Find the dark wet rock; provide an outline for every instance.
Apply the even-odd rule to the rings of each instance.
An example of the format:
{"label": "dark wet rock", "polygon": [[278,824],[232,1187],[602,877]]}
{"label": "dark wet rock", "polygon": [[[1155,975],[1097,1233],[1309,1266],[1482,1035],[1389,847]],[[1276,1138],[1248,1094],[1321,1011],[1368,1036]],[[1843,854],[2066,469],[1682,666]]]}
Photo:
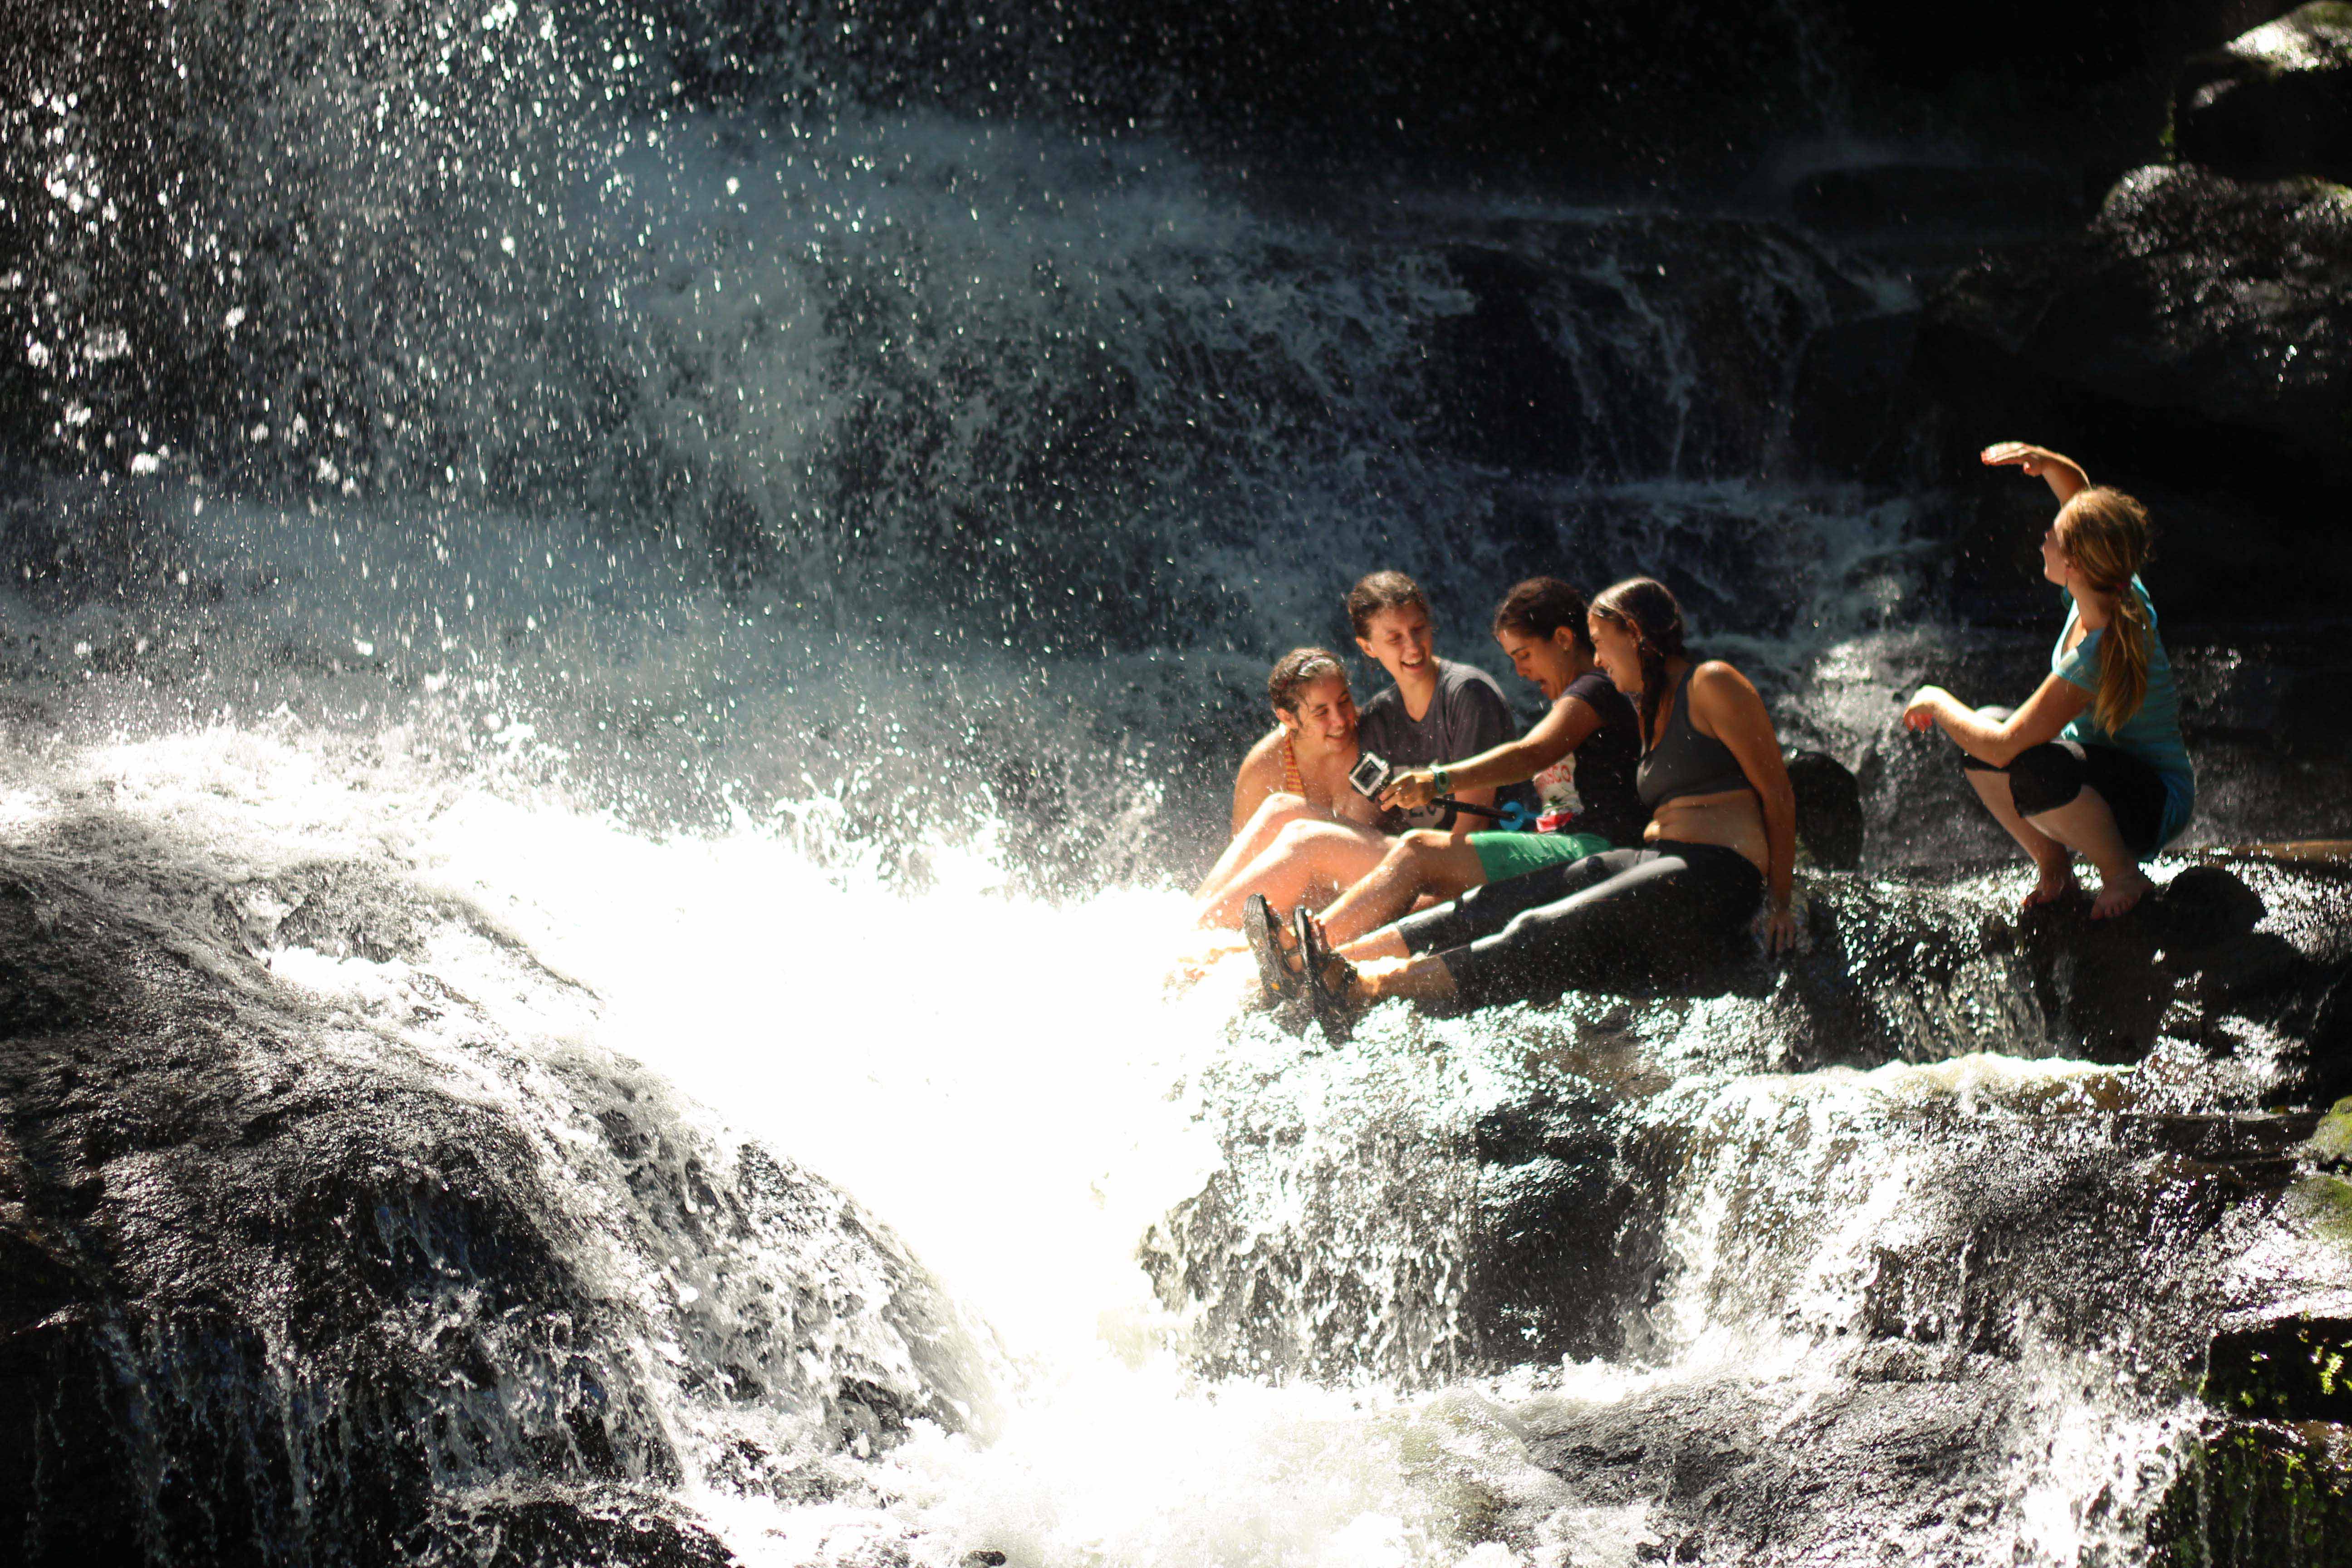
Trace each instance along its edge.
{"label": "dark wet rock", "polygon": [[2220,49],[2193,58],[2185,66],[2176,100],[2173,126],[2175,152],[2182,158],[2240,177],[2266,178],[2309,174],[2341,184],[2352,182],[2352,6],[2336,0],[2315,0],[2236,38]]}
{"label": "dark wet rock", "polygon": [[740,1560],[707,1529],[667,1499],[647,1492],[563,1487],[543,1483],[494,1489],[465,1498],[444,1508],[409,1547],[406,1561],[421,1568],[735,1568]]}
{"label": "dark wet rock", "polygon": [[2345,1542],[2352,1537],[2352,1428],[2328,1422],[2251,1421],[2216,1417],[2203,1426],[2182,1474],[2150,1528],[2151,1563],[2158,1568],[2319,1568],[2345,1561]]}
{"label": "dark wet rock", "polygon": [[2296,1316],[2260,1321],[2230,1328],[2215,1339],[2209,1352],[2203,1393],[2207,1400],[2235,1417],[2283,1421],[2352,1422],[2352,1320]]}
{"label": "dark wet rock", "polygon": [[698,1526],[579,1501],[677,1482],[683,1464],[659,1409],[681,1401],[722,1417],[757,1412],[816,1454],[887,1446],[915,1416],[961,1427],[983,1398],[963,1328],[902,1248],[837,1192],[756,1146],[717,1143],[640,1068],[579,1050],[527,1059],[483,1026],[457,1066],[282,987],[247,954],[300,939],[359,956],[413,951],[422,921],[469,924],[444,896],[403,895],[377,869],[316,864],[236,882],[119,822],[94,818],[57,825],[40,847],[0,850],[0,1556],[29,1564],[145,1561],[167,1549],[174,1563],[391,1563],[417,1531],[448,1525],[449,1489],[562,1487],[500,1504],[498,1562],[715,1563]]}
{"label": "dark wet rock", "polygon": [[[1885,1252],[1858,1323],[1965,1350],[2016,1354],[2020,1304],[2083,1325],[2144,1295],[2151,1250],[2180,1258],[2246,1200],[2277,1193],[2292,1180],[2320,1108],[2352,1088],[2352,865],[2241,853],[2200,858],[2123,920],[2093,923],[2081,901],[2021,914],[2011,871],[1898,881],[1817,873],[1800,879],[1805,942],[1784,965],[1749,956],[1665,986],[1571,995],[1555,1006],[1433,1020],[1394,1007],[1370,1015],[1347,1046],[1308,1044],[1276,1067],[1247,1055],[1206,1075],[1201,1093],[1223,1160],[1201,1192],[1155,1226],[1143,1255],[1164,1301],[1189,1315],[1195,1358],[1215,1371],[1338,1375],[1366,1367],[1413,1383],[1540,1360],[1648,1354],[1664,1330],[1646,1315],[1668,1261],[1667,1215],[1706,1161],[1734,1213],[1796,1203],[1780,1187],[1807,1179],[1770,1127],[1726,1123],[1703,1085],[1750,1075],[1949,1061],[1968,1055],[2167,1066],[2149,1081],[2213,1081],[2245,1108],[2216,1121],[2166,1106],[2162,1092],[2056,1088],[2063,1135],[1925,1114],[1900,1135],[1910,1157],[1940,1174],[1920,1184],[1918,1243]],[[1791,1255],[1775,1243],[1748,1259],[1742,1310],[1773,1315],[1774,1279]],[[1817,1129],[1809,1159],[1847,1146]],[[1853,1157],[1894,1131],[1852,1135]],[[2203,1350],[2176,1346],[2183,1368]]]}
{"label": "dark wet rock", "polygon": [[1906,1562],[1954,1561],[1948,1543],[1988,1520],[2007,1456],[2000,1429],[2015,1414],[2015,1379],[2003,1369],[1968,1378],[1889,1370],[1845,1383],[1793,1409],[1736,1377],[1650,1391],[1605,1404],[1542,1399],[1518,1411],[1535,1462],[1560,1477],[1578,1503],[1590,1508],[1647,1504],[1653,1561],[1766,1563],[1833,1562],[1905,1542]]}
{"label": "dark wet rock", "polygon": [[[2194,167],[2150,165],[2126,174],[2084,232],[2059,241],[2005,250],[1959,273],[1929,304],[1921,342],[1921,373],[1944,405],[1956,470],[1985,441],[2019,434],[2081,458],[2095,478],[2132,490],[2157,504],[2166,613],[2274,616],[2284,611],[2336,610],[2340,584],[2352,574],[2352,546],[2327,526],[2313,498],[2352,481],[2352,212],[2338,188],[2307,178],[2242,182]],[[2042,504],[2021,494],[2009,510]]]}
{"label": "dark wet rock", "polygon": [[1478,243],[1445,246],[1441,258],[1470,309],[1438,320],[1431,338],[1425,436],[1439,450],[1519,476],[1570,475],[1598,483],[1662,475],[1698,478],[1742,476],[1780,466],[1793,375],[1803,346],[1824,324],[1869,310],[1872,302],[1802,236],[1774,225],[1658,214],[1592,221],[1509,220],[1479,226]]}
{"label": "dark wet rock", "polygon": [[1853,870],[1861,865],[1864,836],[1864,813],[1859,783],[1852,771],[1825,752],[1801,750],[1788,756],[1787,766],[1796,802],[1796,836],[1801,851],[1812,864],[1825,870]]}
{"label": "dark wet rock", "polygon": [[1806,340],[1797,379],[1791,438],[1799,453],[1820,471],[1858,478],[1888,469],[1906,437],[1905,421],[1888,418],[1888,409],[1899,406],[1917,344],[1920,317],[1916,310],[1863,316],[1826,326]]}

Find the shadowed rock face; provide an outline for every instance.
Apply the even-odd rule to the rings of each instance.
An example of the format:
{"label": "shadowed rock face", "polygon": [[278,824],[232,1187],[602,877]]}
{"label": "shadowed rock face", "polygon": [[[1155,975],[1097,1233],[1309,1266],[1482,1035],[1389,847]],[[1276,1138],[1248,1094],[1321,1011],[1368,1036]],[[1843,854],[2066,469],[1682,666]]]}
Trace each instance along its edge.
{"label": "shadowed rock face", "polygon": [[2193,167],[2150,165],[2125,176],[2085,231],[2060,242],[2015,251],[1961,272],[1930,309],[1941,354],[1958,361],[1990,353],[2011,371],[2070,390],[2101,420],[2096,433],[2104,467],[2134,468],[2193,490],[2189,468],[2201,460],[2164,445],[2192,430],[2234,443],[2236,485],[2265,495],[2263,477],[2245,473],[2255,455],[2296,468],[2271,483],[2283,495],[2303,495],[2352,473],[2352,437],[2342,418],[2352,346],[2330,326],[2352,299],[2352,215],[2337,189],[2306,177],[2241,182]]}
{"label": "shadowed rock face", "polygon": [[2223,48],[2189,61],[2175,101],[2175,150],[2185,159],[2233,174],[2260,178],[2296,174],[2315,174],[2340,184],[2352,179],[2352,6],[2336,0],[2315,0],[2240,37]]}
{"label": "shadowed rock face", "polygon": [[349,952],[414,952],[421,929],[466,914],[356,868],[309,867],[262,885],[218,886],[152,846],[146,860],[81,860],[68,846],[84,823],[58,830],[57,850],[0,857],[0,1554],[20,1563],[379,1563],[489,1540],[500,1563],[707,1563],[725,1555],[693,1521],[632,1493],[681,1479],[679,1410],[767,1415],[731,1433],[748,1481],[844,1447],[868,1453],[919,1415],[959,1427],[982,1396],[951,1314],[903,1250],[838,1194],[755,1146],[716,1143],[632,1065],[578,1052],[534,1063],[485,1030],[462,1062],[445,1061],[308,1005],[247,957],[248,943],[282,937]]}
{"label": "shadowed rock face", "polygon": [[1926,423],[1947,431],[1945,460],[1958,469],[1987,437],[2012,428],[2085,458],[2096,475],[2150,500],[2161,524],[2156,566],[2168,607],[2193,616],[2273,619],[2284,614],[2335,613],[2352,558],[2317,499],[2352,481],[2352,337],[2341,329],[2352,308],[2352,210],[2340,183],[2352,168],[2352,7],[2312,3],[2189,62],[2177,86],[2169,158],[2151,141],[2080,231],[1995,252],[1958,271],[1930,297],[1920,321],[1915,391]]}

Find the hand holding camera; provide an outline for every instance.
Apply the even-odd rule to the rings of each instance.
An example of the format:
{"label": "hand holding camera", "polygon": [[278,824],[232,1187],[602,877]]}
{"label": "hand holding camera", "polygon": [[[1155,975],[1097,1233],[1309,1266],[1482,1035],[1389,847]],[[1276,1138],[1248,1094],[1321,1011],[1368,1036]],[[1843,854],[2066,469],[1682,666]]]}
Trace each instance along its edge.
{"label": "hand holding camera", "polygon": [[1427,805],[1441,795],[1434,772],[1430,770],[1411,770],[1397,774],[1390,780],[1385,789],[1378,798],[1381,805],[1405,810],[1412,810]]}

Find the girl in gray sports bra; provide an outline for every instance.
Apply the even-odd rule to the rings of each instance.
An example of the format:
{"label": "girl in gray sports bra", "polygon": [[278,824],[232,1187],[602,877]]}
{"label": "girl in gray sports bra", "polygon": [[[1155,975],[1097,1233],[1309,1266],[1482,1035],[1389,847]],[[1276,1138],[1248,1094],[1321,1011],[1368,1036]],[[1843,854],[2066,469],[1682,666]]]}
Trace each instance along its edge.
{"label": "girl in gray sports bra", "polygon": [[1685,670],[1674,693],[1674,710],[1655,745],[1643,752],[1636,773],[1637,793],[1643,806],[1654,813],[1660,804],[1685,796],[1717,794],[1753,786],[1728,748],[1719,741],[1698,732],[1690,720],[1685,693],[1695,665]]}

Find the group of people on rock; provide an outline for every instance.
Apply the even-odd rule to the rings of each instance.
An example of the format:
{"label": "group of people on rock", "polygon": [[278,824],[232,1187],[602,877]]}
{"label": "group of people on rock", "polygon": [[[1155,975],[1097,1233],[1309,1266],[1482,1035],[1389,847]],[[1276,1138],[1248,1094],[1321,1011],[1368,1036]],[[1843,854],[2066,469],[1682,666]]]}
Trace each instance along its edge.
{"label": "group of people on rock", "polygon": [[[1267,679],[1276,726],[1252,747],[1235,779],[1231,842],[1197,892],[1202,926],[1243,932],[1269,996],[1303,1001],[1331,1029],[1388,996],[1458,1009],[1538,999],[1706,960],[1757,922],[1768,954],[1792,948],[1796,803],[1773,723],[1753,683],[1730,663],[1694,657],[1675,595],[1654,578],[1628,577],[1591,598],[1558,577],[1531,577],[1508,590],[1490,626],[1501,652],[1550,706],[1523,735],[1496,681],[1480,668],[1436,657],[1431,606],[1404,574],[1382,570],[1355,584],[1346,605],[1357,646],[1392,682],[1358,709],[1340,658],[1320,647],[1292,649]],[[2193,808],[2194,784],[2169,666],[2139,573],[2151,536],[2145,509],[2044,447],[2003,442],[1981,458],[2045,479],[2061,505],[2042,543],[2043,572],[2069,603],[2048,676],[2021,707],[1970,709],[1941,687],[1922,687],[1903,710],[1906,725],[1949,734],[1975,791],[2039,868],[2027,908],[2074,894],[2074,856],[2088,859],[2101,877],[2092,918],[2120,916],[2150,889],[2139,865],[2181,832]]]}

